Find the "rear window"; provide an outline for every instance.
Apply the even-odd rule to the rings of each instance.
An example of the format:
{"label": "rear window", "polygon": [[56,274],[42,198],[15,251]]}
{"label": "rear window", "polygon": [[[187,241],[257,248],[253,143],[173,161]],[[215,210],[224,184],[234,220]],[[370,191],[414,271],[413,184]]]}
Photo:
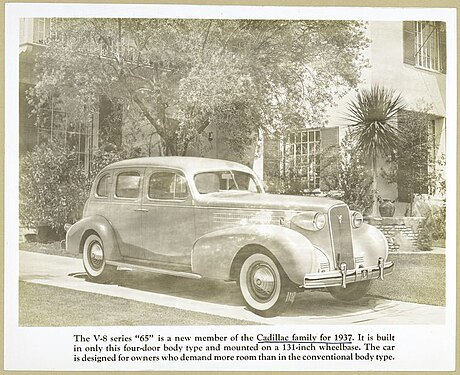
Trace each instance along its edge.
{"label": "rear window", "polygon": [[106,176],[101,177],[99,181],[97,186],[96,193],[98,197],[108,197],[109,181],[109,175],[104,175]]}
{"label": "rear window", "polygon": [[116,196],[120,198],[136,198],[139,196],[140,184],[140,174],[137,172],[124,172],[117,175],[116,188]]}

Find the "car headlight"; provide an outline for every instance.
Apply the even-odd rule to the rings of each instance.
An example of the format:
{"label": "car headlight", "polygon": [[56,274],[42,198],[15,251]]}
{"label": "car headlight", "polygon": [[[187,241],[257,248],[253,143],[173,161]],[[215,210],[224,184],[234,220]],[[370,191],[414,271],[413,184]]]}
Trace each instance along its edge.
{"label": "car headlight", "polygon": [[351,220],[353,228],[359,228],[363,223],[363,217],[361,213],[356,211],[355,210],[352,214],[352,220]]}
{"label": "car headlight", "polygon": [[306,212],[295,216],[291,219],[291,223],[292,223],[299,227],[303,229],[315,231],[323,229],[326,223],[326,215],[322,213],[316,212]]}
{"label": "car headlight", "polygon": [[314,224],[318,231],[325,227],[326,221],[326,215],[322,213],[316,213],[315,217],[314,218]]}

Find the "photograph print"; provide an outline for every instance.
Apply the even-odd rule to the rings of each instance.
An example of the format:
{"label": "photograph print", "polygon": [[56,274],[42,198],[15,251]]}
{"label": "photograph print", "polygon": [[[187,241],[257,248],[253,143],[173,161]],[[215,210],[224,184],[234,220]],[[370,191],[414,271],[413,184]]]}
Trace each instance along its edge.
{"label": "photograph print", "polygon": [[448,116],[446,109],[447,22],[430,17],[411,20],[361,20],[321,19],[124,18],[20,17],[19,27],[19,327],[289,324],[445,324],[446,307],[446,144]]}

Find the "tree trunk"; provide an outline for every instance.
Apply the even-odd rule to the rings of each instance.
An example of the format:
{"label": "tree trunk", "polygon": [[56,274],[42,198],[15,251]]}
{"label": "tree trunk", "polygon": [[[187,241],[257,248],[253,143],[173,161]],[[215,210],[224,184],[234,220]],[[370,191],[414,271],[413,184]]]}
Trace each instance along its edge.
{"label": "tree trunk", "polygon": [[379,208],[378,196],[377,187],[377,157],[376,155],[372,157],[372,177],[373,181],[372,184],[373,204],[371,216],[374,217],[380,217]]}

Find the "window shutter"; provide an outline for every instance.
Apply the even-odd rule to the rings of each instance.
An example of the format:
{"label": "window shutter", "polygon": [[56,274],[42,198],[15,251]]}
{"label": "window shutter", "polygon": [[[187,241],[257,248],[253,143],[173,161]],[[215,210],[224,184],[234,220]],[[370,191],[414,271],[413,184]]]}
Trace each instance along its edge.
{"label": "window shutter", "polygon": [[415,21],[403,21],[403,62],[411,65],[415,65]]}
{"label": "window shutter", "polygon": [[440,62],[440,71],[445,74],[446,72],[446,24],[443,22],[438,22],[438,26],[440,38],[439,40],[440,44],[439,48],[440,48],[439,52]]}
{"label": "window shutter", "polygon": [[320,189],[324,191],[338,188],[335,186],[329,186],[332,185],[328,182],[326,177],[330,174],[335,174],[338,172],[339,154],[340,147],[339,142],[339,127],[325,127],[320,129],[321,133],[321,147],[320,170]]}

